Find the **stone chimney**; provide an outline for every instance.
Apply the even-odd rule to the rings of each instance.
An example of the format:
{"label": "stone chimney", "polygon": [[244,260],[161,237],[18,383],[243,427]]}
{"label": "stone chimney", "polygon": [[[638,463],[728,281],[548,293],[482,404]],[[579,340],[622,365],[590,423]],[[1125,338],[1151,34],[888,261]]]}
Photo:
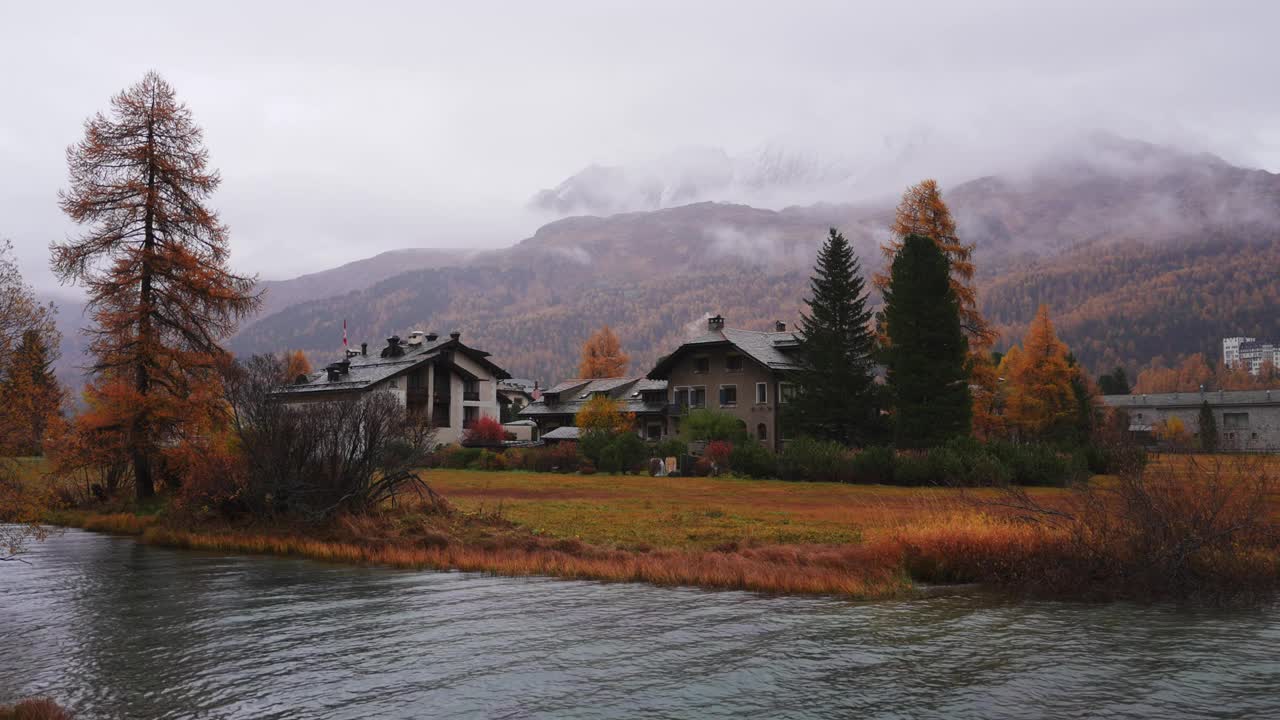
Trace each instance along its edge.
{"label": "stone chimney", "polygon": [[786,323],[781,321],[775,321],[775,332],[785,332],[787,328],[786,327]]}
{"label": "stone chimney", "polygon": [[708,318],[707,322],[709,331],[718,331],[723,330],[725,321],[722,315],[717,314],[716,316]]}
{"label": "stone chimney", "polygon": [[362,342],[360,348],[360,352],[361,356],[367,356],[368,352],[368,342]]}
{"label": "stone chimney", "polygon": [[450,333],[450,338],[455,341],[458,341],[460,338],[462,333],[456,330]]}

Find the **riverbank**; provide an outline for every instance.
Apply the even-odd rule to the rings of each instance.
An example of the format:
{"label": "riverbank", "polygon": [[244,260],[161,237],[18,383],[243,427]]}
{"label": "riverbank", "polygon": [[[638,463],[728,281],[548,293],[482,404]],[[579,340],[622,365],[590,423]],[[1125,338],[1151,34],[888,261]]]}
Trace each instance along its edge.
{"label": "riverbank", "polygon": [[[1154,518],[1108,516],[1110,503],[1095,493],[1046,488],[1027,489],[1021,499],[1039,511],[1071,515],[1071,523],[1052,516],[1031,517],[1030,507],[997,490],[974,491],[717,478],[679,478],[446,470],[431,470],[424,476],[455,508],[446,516],[408,498],[369,516],[339,518],[325,524],[193,522],[161,510],[157,515],[69,511],[50,517],[58,524],[136,535],[145,543],[181,548],[302,556],[322,561],[670,585],[780,593],[831,594],[871,600],[911,594],[914,583],[983,583],[1020,593],[1105,599],[1192,595],[1225,596],[1265,594],[1280,581],[1280,548],[1274,524],[1280,500],[1270,495],[1264,514],[1271,520],[1224,543],[1212,541],[1216,521],[1236,524],[1251,510],[1243,496],[1222,495],[1217,484],[1186,476],[1180,465],[1176,479],[1152,486],[1149,498],[1167,510]],[[1201,510],[1216,502],[1226,510],[1209,518]],[[1116,479],[1098,478],[1094,485],[1116,484]]]}

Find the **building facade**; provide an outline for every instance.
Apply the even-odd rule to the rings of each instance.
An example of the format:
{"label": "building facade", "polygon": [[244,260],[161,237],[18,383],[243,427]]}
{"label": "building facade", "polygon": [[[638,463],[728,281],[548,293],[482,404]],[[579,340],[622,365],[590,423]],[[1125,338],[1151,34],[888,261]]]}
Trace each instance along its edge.
{"label": "building facade", "polygon": [[397,336],[388,337],[386,347],[371,352],[364,343],[359,351],[350,351],[344,360],[331,364],[321,371],[300,377],[277,393],[279,397],[289,404],[351,399],[370,392],[389,392],[411,413],[423,414],[436,429],[436,441],[440,443],[458,443],[464,431],[483,416],[500,420],[499,383],[509,378],[508,373],[488,359],[489,353],[463,345],[459,331],[442,338],[433,333],[414,331],[404,342]]}
{"label": "building facade", "polygon": [[781,411],[791,394],[790,373],[799,367],[792,355],[800,343],[799,337],[779,322],[772,333],[726,328],[724,317],[717,316],[708,319],[706,333],[683,344],[672,353],[660,360],[648,376],[651,380],[666,381],[668,393],[668,434],[678,435],[680,422],[692,409],[707,408],[737,417],[749,435],[772,449],[781,450],[782,444]]}
{"label": "building facade", "polygon": [[1228,367],[1242,366],[1248,369],[1251,374],[1256,375],[1260,374],[1265,363],[1280,368],[1280,344],[1272,341],[1261,341],[1251,337],[1234,337],[1223,339],[1223,364]]}
{"label": "building facade", "polygon": [[1103,396],[1103,403],[1109,407],[1124,410],[1128,416],[1130,432],[1137,438],[1156,444],[1158,428],[1176,417],[1196,441],[1200,438],[1199,414],[1203,403],[1207,402],[1213,413],[1219,435],[1218,447],[1225,451],[1254,452],[1280,452],[1280,389],[1272,390],[1113,395]]}

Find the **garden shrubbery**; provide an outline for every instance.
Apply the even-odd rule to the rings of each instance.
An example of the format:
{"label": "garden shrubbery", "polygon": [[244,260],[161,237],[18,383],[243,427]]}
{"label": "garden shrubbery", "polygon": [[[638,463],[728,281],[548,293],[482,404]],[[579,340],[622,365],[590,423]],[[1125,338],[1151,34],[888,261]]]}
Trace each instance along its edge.
{"label": "garden shrubbery", "polygon": [[869,447],[856,452],[837,443],[799,437],[789,443],[777,459],[777,476],[785,480],[891,484],[907,486],[943,485],[948,486],[998,486],[1008,484],[1062,486],[1087,476],[1091,469],[1083,453],[1067,453],[1045,444],[999,442],[983,443],[971,438],[959,438],[932,449],[895,452],[886,447]]}
{"label": "garden shrubbery", "polygon": [[[699,477],[724,472],[752,478],[910,486],[980,487],[1013,485],[1034,486],[1065,486],[1096,473],[1143,466],[1146,457],[1140,448],[1098,446],[1069,450],[1042,443],[982,442],[970,437],[956,438],[937,448],[899,451],[877,445],[854,451],[838,443],[803,437],[788,442],[783,452],[775,455],[767,446],[748,438],[733,442],[718,440],[708,441],[702,456],[692,461],[685,472]],[[632,432],[616,434],[598,429],[582,433],[579,443],[494,452],[488,449],[451,446],[439,449],[433,458],[432,466],[459,469],[579,472],[626,473],[647,471],[646,461],[653,457],[669,457],[685,445],[674,440],[650,446]]]}

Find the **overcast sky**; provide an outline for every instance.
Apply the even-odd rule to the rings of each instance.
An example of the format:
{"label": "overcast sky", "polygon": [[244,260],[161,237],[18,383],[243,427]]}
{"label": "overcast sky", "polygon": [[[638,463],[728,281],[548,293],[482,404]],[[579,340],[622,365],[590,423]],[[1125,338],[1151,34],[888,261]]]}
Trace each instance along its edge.
{"label": "overcast sky", "polygon": [[269,278],[286,277],[399,247],[508,245],[528,235],[545,219],[521,210],[531,195],[591,163],[631,163],[685,146],[713,146],[736,154],[770,141],[855,154],[916,134],[931,137],[942,166],[949,152],[1018,158],[1067,131],[1097,129],[1214,152],[1237,164],[1280,171],[1280,63],[1275,52],[1280,2],[937,2],[873,3],[735,2],[366,2],[66,3],[0,1],[0,236],[13,239],[27,278],[48,288],[47,245],[73,231],[56,207],[56,191],[66,183],[64,148],[79,137],[83,120],[151,68],[161,71],[196,115],[224,184],[212,202],[231,228],[235,269]]}

